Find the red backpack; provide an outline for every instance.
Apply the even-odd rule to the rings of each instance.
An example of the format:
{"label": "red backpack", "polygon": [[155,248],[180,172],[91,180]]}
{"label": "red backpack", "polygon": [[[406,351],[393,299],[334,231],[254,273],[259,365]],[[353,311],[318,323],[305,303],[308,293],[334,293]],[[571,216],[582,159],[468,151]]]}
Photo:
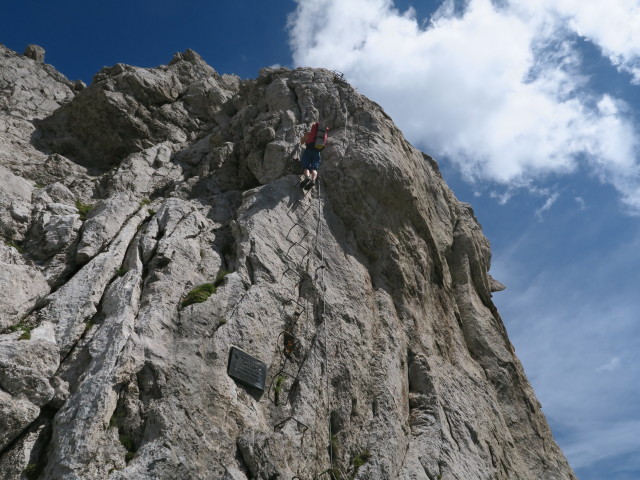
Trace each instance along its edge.
{"label": "red backpack", "polygon": [[329,128],[328,127],[324,128],[320,127],[319,122],[315,122],[312,127],[310,133],[309,139],[312,141],[308,142],[313,144],[313,149],[320,150],[324,149],[325,145],[327,141]]}

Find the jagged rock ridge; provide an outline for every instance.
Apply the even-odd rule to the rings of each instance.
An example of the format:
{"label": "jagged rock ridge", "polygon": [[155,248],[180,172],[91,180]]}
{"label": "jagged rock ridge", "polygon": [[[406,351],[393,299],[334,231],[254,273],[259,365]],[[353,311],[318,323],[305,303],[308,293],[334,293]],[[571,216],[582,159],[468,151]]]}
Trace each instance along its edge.
{"label": "jagged rock ridge", "polygon": [[[442,179],[435,161],[411,147],[381,108],[358,93],[336,73],[319,69],[264,69],[254,81],[217,73],[192,51],[177,54],[167,66],[145,69],[120,64],[100,71],[89,86],[68,81],[53,68],[0,47],[0,236],[0,282],[4,290],[0,306],[0,476],[9,479],[123,479],[190,478],[235,480],[288,478],[563,480],[575,478],[555,442],[490,297],[499,286],[489,275],[490,249],[470,206],[457,201]],[[320,187],[305,195],[298,187],[299,137],[315,118],[331,127],[330,143],[323,154]],[[238,347],[268,365],[265,392],[247,387],[226,375],[230,348]],[[210,285],[203,301],[191,303],[189,293],[203,285]]]}

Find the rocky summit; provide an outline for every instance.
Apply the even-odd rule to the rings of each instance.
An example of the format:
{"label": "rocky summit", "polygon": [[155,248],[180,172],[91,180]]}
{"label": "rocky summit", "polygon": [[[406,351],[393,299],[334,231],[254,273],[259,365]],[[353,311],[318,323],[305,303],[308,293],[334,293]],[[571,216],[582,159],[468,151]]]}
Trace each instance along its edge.
{"label": "rocky summit", "polygon": [[[149,69],[120,64],[100,70],[89,85],[70,81],[44,62],[44,50],[33,47],[22,56],[0,45],[0,479],[23,479],[424,480],[568,480],[576,478],[558,447],[492,301],[492,292],[504,288],[489,275],[490,247],[470,206],[458,201],[442,179],[436,161],[412,147],[380,107],[357,92],[338,72],[307,68],[266,68],[254,80],[219,74],[191,50],[177,54],[167,65]],[[300,138],[317,119],[330,128],[316,187],[300,189]]]}

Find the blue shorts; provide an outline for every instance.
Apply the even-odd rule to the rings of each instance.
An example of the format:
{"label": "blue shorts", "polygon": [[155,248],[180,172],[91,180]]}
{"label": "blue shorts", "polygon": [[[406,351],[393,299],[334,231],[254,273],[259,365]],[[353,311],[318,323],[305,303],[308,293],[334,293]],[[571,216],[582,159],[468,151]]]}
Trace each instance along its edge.
{"label": "blue shorts", "polygon": [[306,148],[302,155],[301,161],[303,169],[314,170],[318,170],[320,163],[321,158],[320,156],[320,152],[312,148]]}

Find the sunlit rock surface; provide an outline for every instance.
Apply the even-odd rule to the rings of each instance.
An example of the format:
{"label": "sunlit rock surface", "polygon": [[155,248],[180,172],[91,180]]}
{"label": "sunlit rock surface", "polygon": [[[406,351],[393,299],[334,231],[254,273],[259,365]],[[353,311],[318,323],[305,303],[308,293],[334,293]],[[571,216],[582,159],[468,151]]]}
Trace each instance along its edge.
{"label": "sunlit rock surface", "polygon": [[[121,64],[101,70],[88,87],[68,81],[50,66],[0,46],[0,449],[0,477],[8,479],[246,479],[561,480],[576,479],[555,442],[490,296],[504,287],[489,276],[490,248],[469,205],[458,202],[440,176],[436,162],[411,146],[387,115],[333,72],[316,69],[264,69],[254,81],[217,73],[192,50],[176,55],[168,65],[149,70]],[[317,187],[306,193],[299,188],[299,138],[316,119],[331,127]],[[227,374],[230,348],[237,347],[267,365],[264,391],[247,387]]]}

